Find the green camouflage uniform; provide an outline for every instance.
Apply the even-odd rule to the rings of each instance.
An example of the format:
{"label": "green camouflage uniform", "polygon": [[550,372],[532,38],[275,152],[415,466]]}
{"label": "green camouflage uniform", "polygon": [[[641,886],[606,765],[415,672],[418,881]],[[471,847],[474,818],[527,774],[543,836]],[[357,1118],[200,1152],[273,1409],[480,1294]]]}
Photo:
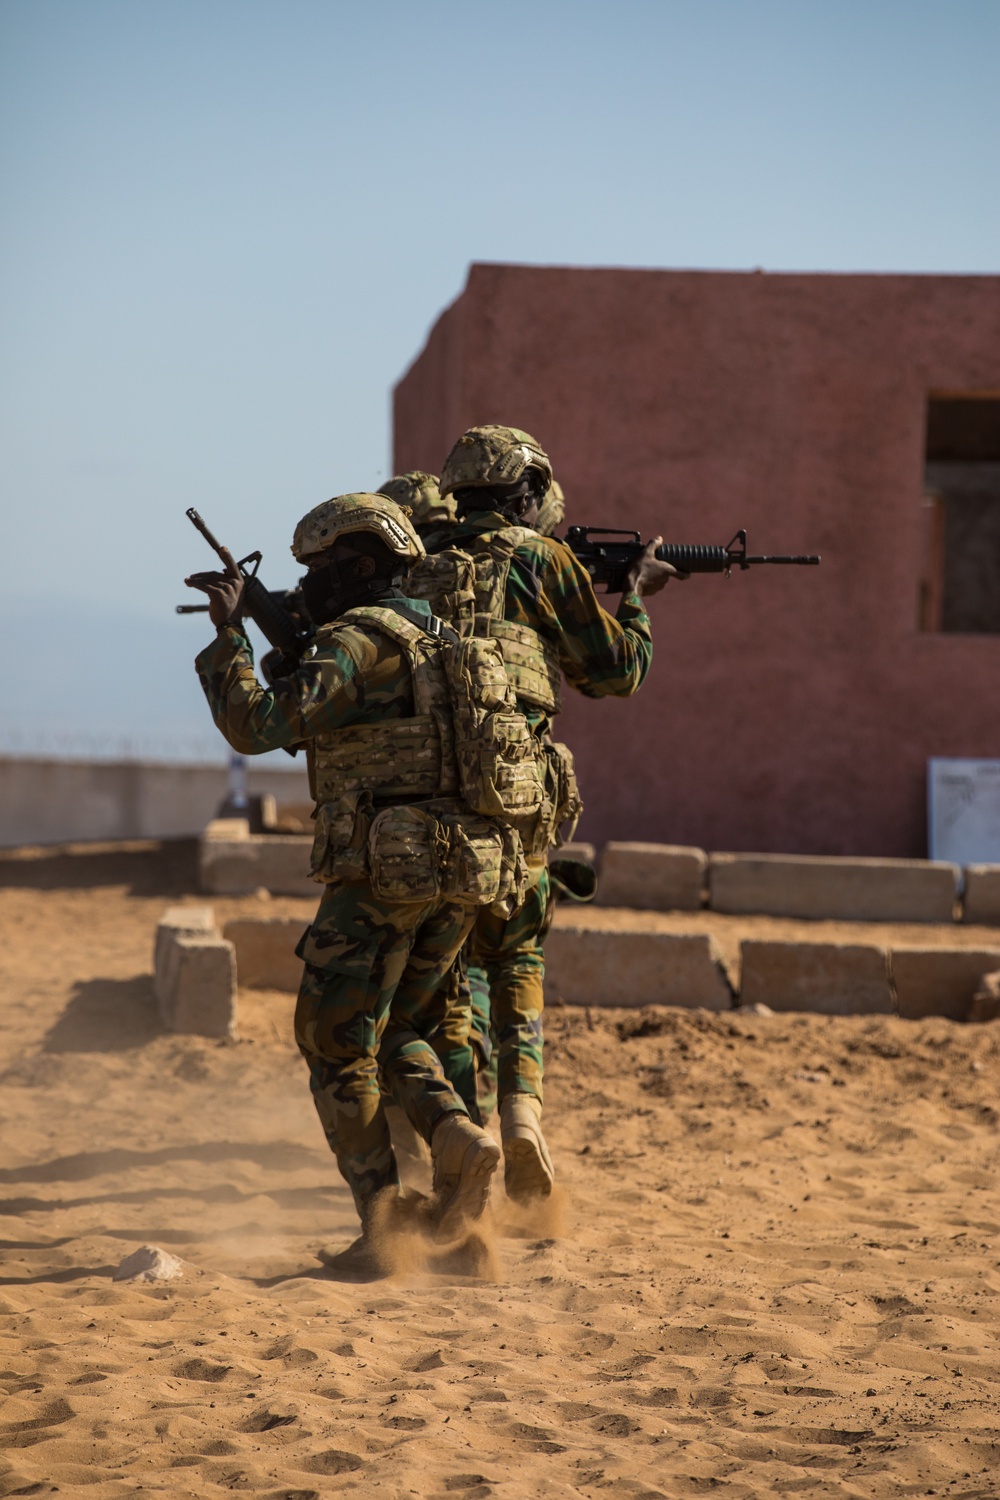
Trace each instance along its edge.
{"label": "green camouflage uniform", "polygon": [[[296,949],[305,965],[295,1016],[296,1040],[309,1067],[312,1092],[325,1133],[362,1216],[374,1194],[399,1182],[378,1086],[377,1070],[380,1066],[396,1098],[425,1140],[443,1114],[464,1108],[441,1066],[468,1092],[474,1064],[468,1037],[468,1020],[448,1009],[445,979],[472,926],[477,907],[455,899],[391,900],[376,895],[368,879],[353,879],[328,884],[315,919]],[[253,754],[305,743],[315,795],[314,740],[354,725],[408,718],[414,714],[413,686],[405,655],[395,640],[371,627],[336,623],[322,628],[319,649],[290,677],[265,688],[256,679],[251,647],[241,628],[226,626],[195,663],[217,726],[238,753]],[[399,598],[400,604],[431,618],[423,602]]]}
{"label": "green camouflage uniform", "polygon": [[[651,664],[652,642],[649,618],[637,593],[622,594],[614,618],[600,606],[588,573],[564,542],[525,531],[514,553],[506,583],[504,619],[537,632],[570,685],[588,697],[628,697],[640,687]],[[476,1012],[492,1011],[499,1100],[513,1093],[528,1093],[542,1101],[543,939],[549,905],[545,847],[528,855],[532,881],[523,907],[507,922],[484,910],[477,916],[467,950],[470,986],[477,1002],[473,1009],[473,1033],[481,1054],[485,1051],[482,1032],[476,1037]],[[473,555],[513,523],[496,511],[473,511],[456,524],[429,528],[424,538],[429,554],[456,547]],[[540,739],[549,740],[553,712],[519,697],[518,704]],[[488,1092],[481,1102],[485,1112],[491,1102]],[[468,1008],[471,1000],[466,991],[463,1004]]]}

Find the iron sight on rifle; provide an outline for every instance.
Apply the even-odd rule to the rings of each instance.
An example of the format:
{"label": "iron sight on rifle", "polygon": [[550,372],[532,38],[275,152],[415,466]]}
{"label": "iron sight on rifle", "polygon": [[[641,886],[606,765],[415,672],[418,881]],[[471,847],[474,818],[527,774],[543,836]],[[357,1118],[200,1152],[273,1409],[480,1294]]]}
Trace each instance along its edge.
{"label": "iron sight on rifle", "polygon": [[[638,532],[594,527],[570,526],[564,540],[589,573],[595,584],[603,583],[608,593],[623,593],[628,574],[646,549]],[[681,574],[704,573],[720,573],[728,576],[734,567],[743,570],[761,564],[807,566],[819,565],[821,558],[817,555],[747,555],[747,531],[741,528],[726,546],[664,543],[656,547],[655,558],[673,565]]]}
{"label": "iron sight on rifle", "polygon": [[[237,562],[243,581],[241,615],[253,621],[273,648],[260,661],[261,670],[268,683],[294,672],[313,643],[314,630],[292,611],[300,595],[297,590],[269,591],[257,576],[262,554],[258,549]],[[188,508],[186,515],[224,563],[224,550],[195,508]],[[178,605],[175,610],[179,614],[207,612],[208,605]]]}

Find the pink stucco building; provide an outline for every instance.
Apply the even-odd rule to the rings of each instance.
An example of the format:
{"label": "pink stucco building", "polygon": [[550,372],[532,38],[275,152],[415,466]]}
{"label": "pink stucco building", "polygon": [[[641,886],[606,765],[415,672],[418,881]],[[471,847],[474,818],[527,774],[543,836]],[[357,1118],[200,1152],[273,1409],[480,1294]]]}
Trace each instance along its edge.
{"label": "pink stucco building", "polygon": [[575,750],[587,808],[579,836],[694,843],[710,849],[898,855],[926,853],[925,767],[928,756],[1000,756],[1000,276],[743,274],[477,265],[395,391],[395,469],[438,470],[454,439],[474,422],[523,426],[544,443],[567,494],[569,521],[631,528],[672,541],[726,543],[739,526],[748,528],[751,552],[821,552],[820,569],[770,569],[672,584],[650,603],[656,643],[651,674],[635,699],[594,703],[570,693],[559,731]]}

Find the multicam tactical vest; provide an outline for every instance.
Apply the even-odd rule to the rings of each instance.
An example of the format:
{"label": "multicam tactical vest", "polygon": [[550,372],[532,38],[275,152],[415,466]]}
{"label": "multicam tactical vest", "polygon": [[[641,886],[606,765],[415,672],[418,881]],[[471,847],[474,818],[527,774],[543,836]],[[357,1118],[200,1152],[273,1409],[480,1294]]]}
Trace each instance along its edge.
{"label": "multicam tactical vest", "polygon": [[471,539],[464,547],[448,547],[419,561],[408,574],[406,589],[410,596],[424,600],[462,636],[470,635],[498,640],[502,645],[504,665],[518,698],[552,715],[561,711],[561,675],[558,651],[533,628],[503,619],[506,587],[514,550],[537,534],[525,527],[508,527]]}
{"label": "multicam tactical vest", "polygon": [[[311,744],[314,797],[319,805],[341,799],[346,794],[367,790],[375,801],[407,801],[438,797],[459,797],[476,813],[493,817],[528,813],[538,808],[544,795],[538,748],[524,715],[518,710],[499,644],[470,636],[448,644],[390,608],[367,606],[349,611],[338,619],[335,628],[353,625],[373,627],[399,644],[411,674],[415,711],[412,717],[357,724],[316,738]],[[322,648],[323,630],[316,641]]]}
{"label": "multicam tactical vest", "polygon": [[517,822],[534,817],[546,798],[548,767],[505,674],[500,644],[476,638],[442,640],[390,608],[369,606],[347,612],[332,626],[371,626],[400,645],[411,675],[415,711],[411,717],[353,725],[309,741],[310,772],[317,809],[311,871],[322,882],[368,879],[377,895],[392,901],[425,901],[442,896],[461,902],[488,904],[501,916],[508,916],[523,902],[528,874]]}

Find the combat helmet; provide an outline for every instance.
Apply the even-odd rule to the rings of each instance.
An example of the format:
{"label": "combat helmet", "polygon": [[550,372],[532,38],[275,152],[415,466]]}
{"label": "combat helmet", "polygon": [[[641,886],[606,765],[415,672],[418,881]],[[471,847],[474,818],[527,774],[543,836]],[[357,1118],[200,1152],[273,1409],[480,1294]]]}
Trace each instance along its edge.
{"label": "combat helmet", "polygon": [[565,496],[561,485],[553,479],[539,507],[538,515],[533,527],[540,535],[553,536],[565,517]]}
{"label": "combat helmet", "polygon": [[407,510],[383,494],[361,492],[337,496],[321,503],[300,520],[295,530],[291,550],[296,560],[301,563],[308,557],[330,548],[337,539],[351,533],[364,532],[377,536],[393,554],[408,561],[414,561],[425,556],[425,548],[411,521]]}
{"label": "combat helmet", "polygon": [[529,468],[538,470],[547,488],[552,482],[552,468],[549,458],[533,437],[523,430],[498,425],[483,425],[468,429],[458,440],[445,461],[440,482],[441,495],[446,496],[460,489],[515,484]]}
{"label": "combat helmet", "polygon": [[388,479],[379,488],[379,493],[386,496],[400,505],[409,508],[414,526],[418,528],[440,522],[454,522],[457,518],[457,508],[453,497],[441,495],[437,476],[419,470],[406,472]]}

